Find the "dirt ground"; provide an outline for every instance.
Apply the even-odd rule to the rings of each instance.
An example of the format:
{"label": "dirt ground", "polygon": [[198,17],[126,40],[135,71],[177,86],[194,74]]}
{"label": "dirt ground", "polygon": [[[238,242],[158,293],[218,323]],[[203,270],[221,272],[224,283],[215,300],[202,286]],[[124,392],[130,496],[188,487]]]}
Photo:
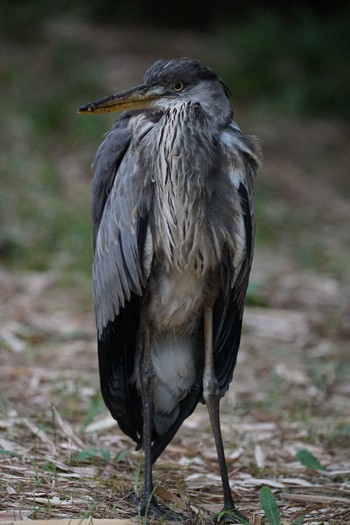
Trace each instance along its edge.
{"label": "dirt ground", "polygon": [[[255,525],[266,523],[259,505],[259,489],[266,484],[274,491],[281,514],[281,523],[286,525],[304,514],[306,524],[345,525],[350,523],[350,465],[349,344],[350,332],[349,299],[350,285],[349,124],[336,120],[267,117],[255,119],[248,111],[241,116],[246,130],[260,137],[265,160],[256,183],[261,228],[267,228],[266,241],[258,241],[251,280],[254,291],[245,312],[241,349],[231,389],[222,402],[222,424],[232,488],[238,507]],[[100,402],[94,324],[88,279],[77,279],[74,288],[65,285],[59,272],[19,272],[3,265],[0,269],[0,363],[0,519],[22,519],[104,517],[131,517],[137,512],[129,494],[140,491],[142,480],[142,457],[128,438],[123,435]],[[221,510],[220,480],[213,441],[205,408],[201,405],[187,421],[159,460],[155,468],[156,492],[165,505],[171,504],[191,514],[193,523],[208,523],[208,513]],[[135,36],[122,31],[118,34],[120,46],[115,45],[113,32],[96,28],[101,34],[99,50],[95,50],[95,60],[103,58],[107,94],[114,81],[111,75],[113,68],[120,70],[119,80],[123,87],[138,81],[147,65],[160,56],[161,35],[148,42],[142,55],[130,45]],[[208,40],[191,37],[185,32],[169,44],[167,56],[191,54],[212,64],[219,59]],[[66,24],[57,24],[46,38],[80,39],[86,44],[92,36],[88,27],[77,32]],[[309,468],[296,458],[297,451],[307,449],[320,463],[322,468]],[[85,178],[71,183],[83,187],[83,199],[89,192]],[[88,158],[81,171],[87,170]]]}

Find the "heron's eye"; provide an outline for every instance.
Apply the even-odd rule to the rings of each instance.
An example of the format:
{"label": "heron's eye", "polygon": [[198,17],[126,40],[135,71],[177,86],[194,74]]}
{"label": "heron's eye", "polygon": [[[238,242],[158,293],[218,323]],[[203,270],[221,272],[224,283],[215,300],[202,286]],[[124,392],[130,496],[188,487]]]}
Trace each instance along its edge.
{"label": "heron's eye", "polygon": [[182,90],[184,88],[184,84],[182,82],[178,82],[174,84],[173,84],[172,88],[173,90],[178,92]]}

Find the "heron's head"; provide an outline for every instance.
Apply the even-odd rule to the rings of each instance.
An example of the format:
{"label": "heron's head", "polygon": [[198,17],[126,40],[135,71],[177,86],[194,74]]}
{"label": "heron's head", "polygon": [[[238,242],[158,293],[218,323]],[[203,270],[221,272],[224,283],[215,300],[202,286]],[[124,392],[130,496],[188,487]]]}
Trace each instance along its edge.
{"label": "heron's head", "polygon": [[180,58],[171,60],[158,60],[146,71],[143,83],[124,91],[97,100],[79,108],[78,113],[102,113],[129,110],[139,110],[153,108],[165,110],[171,106],[188,102],[193,103],[199,103],[208,114],[216,120],[226,121],[232,115],[229,92],[217,74],[200,62],[186,58]]}

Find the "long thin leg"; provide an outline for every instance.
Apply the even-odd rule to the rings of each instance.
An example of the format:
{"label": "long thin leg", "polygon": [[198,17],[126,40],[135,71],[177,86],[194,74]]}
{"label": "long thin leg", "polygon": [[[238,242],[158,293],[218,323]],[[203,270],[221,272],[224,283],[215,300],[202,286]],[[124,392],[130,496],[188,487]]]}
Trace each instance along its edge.
{"label": "long thin leg", "polygon": [[[230,511],[239,518],[247,519],[236,510],[230,487],[224,450],[220,422],[220,395],[218,383],[215,373],[214,367],[213,348],[212,308],[207,308],[204,313],[205,359],[205,365],[203,379],[203,396],[207,406],[216,447],[220,472],[222,483],[224,502],[224,511]],[[241,521],[235,520],[233,516],[231,523],[241,523]],[[224,515],[222,520],[229,521]]]}
{"label": "long thin leg", "polygon": [[152,465],[151,456],[152,434],[153,404],[153,370],[150,352],[150,343],[149,330],[146,328],[144,336],[144,342],[141,379],[142,389],[143,415],[144,422],[143,427],[144,464],[144,489],[143,502],[141,512],[144,516],[153,500],[153,486]]}
{"label": "long thin leg", "polygon": [[145,329],[141,377],[142,394],[143,410],[143,436],[144,458],[144,492],[140,512],[142,516],[161,518],[165,518],[169,521],[182,521],[184,517],[176,513],[166,510],[160,508],[155,498],[154,493],[152,466],[152,440],[153,418],[153,392],[154,374],[150,351],[150,337],[149,330]]}

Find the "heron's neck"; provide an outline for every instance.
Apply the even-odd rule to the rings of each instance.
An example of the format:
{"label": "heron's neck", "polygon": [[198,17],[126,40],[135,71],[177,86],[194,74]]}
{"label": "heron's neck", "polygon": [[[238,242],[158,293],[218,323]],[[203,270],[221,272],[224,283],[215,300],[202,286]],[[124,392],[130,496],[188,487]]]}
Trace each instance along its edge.
{"label": "heron's neck", "polygon": [[[154,195],[155,199],[154,218],[157,224],[156,232],[161,232],[159,242],[166,258],[182,270],[195,263],[191,259],[199,256],[195,244],[203,241],[206,204],[209,198],[210,188],[209,180],[214,161],[213,156],[213,139],[211,130],[199,105],[186,105],[169,109],[155,127],[147,135],[147,143],[145,151],[150,151],[145,172],[151,175],[151,179],[154,186]],[[176,260],[174,254],[178,254],[180,260]]]}
{"label": "heron's neck", "polygon": [[150,156],[152,164],[151,169],[154,181],[157,185],[166,187],[169,192],[175,191],[180,197],[188,192],[195,198],[202,192],[211,166],[213,162],[213,130],[210,126],[205,114],[199,104],[182,103],[184,104],[172,106],[168,109],[149,135],[152,144],[150,148],[152,152]]}

